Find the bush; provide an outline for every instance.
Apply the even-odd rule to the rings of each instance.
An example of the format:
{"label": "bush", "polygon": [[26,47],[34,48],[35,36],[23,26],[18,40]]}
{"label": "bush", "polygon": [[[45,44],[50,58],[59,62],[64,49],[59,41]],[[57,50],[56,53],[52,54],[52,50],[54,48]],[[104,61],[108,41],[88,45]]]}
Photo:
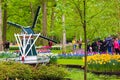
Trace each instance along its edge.
{"label": "bush", "polygon": [[15,46],[17,47],[10,47],[10,50],[19,50],[19,47]]}
{"label": "bush", "polygon": [[1,76],[0,74],[0,80],[2,77],[2,80],[7,79],[16,79],[16,78],[21,80],[26,79],[27,79],[27,80],[32,78],[32,70],[30,66],[21,64],[22,63],[10,62],[1,62],[0,65],[1,65],[0,68],[0,72]]}
{"label": "bush", "polygon": [[57,56],[55,55],[51,55],[49,56],[50,60],[49,63],[52,64],[56,64],[57,62]]}
{"label": "bush", "polygon": [[19,63],[13,62],[0,62],[0,80],[15,80],[17,78],[19,80],[60,80],[66,76],[68,72],[67,71],[65,68],[60,67],[52,65],[47,66],[43,65],[41,65],[37,68],[35,68],[29,65]]}
{"label": "bush", "polygon": [[68,73],[68,71],[64,68],[53,65],[48,66],[42,65],[43,66],[39,66],[38,69],[38,73],[40,80],[60,80],[64,78]]}
{"label": "bush", "polygon": [[49,63],[52,64],[56,64],[57,62],[57,54],[49,53],[40,54],[42,53],[38,54],[38,60],[43,59],[49,59]]}

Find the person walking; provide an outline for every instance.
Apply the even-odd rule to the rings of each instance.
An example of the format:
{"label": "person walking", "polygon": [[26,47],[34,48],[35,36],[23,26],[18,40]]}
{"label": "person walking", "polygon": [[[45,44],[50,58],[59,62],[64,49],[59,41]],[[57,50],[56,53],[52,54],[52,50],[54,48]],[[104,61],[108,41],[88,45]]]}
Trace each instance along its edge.
{"label": "person walking", "polygon": [[120,54],[120,49],[119,51],[120,44],[119,46],[118,38],[115,38],[114,42],[113,46],[114,45],[115,52],[116,54]]}
{"label": "person walking", "polygon": [[107,49],[109,54],[112,54],[113,40],[112,37],[108,36],[110,37],[106,38],[106,43]]}
{"label": "person walking", "polygon": [[82,41],[80,40],[77,41],[79,49],[81,49],[82,45]]}
{"label": "person walking", "polygon": [[77,47],[77,41],[75,36],[73,40],[72,40],[73,52],[74,54]]}

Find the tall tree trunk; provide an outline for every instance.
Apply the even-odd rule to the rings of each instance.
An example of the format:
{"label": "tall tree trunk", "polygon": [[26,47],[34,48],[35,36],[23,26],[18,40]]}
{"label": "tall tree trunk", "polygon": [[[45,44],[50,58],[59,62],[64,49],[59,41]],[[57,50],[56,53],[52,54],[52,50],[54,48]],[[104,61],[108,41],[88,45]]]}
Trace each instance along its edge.
{"label": "tall tree trunk", "polygon": [[116,2],[116,7],[117,17],[118,23],[117,27],[119,27],[117,29],[119,33],[120,21],[120,4],[119,6],[120,1],[118,0],[114,1]]}
{"label": "tall tree trunk", "polygon": [[[66,53],[66,36],[65,23],[65,14],[63,10],[62,19],[62,24],[63,30],[62,43],[62,53]],[[63,6],[65,6],[65,2],[67,1],[63,0]]]}
{"label": "tall tree trunk", "polygon": [[[30,6],[31,14],[32,19],[31,20],[33,21],[31,21],[33,24],[34,17],[34,13],[33,6],[32,2],[30,2]],[[32,25],[32,24],[31,23],[31,25]]]}
{"label": "tall tree trunk", "polygon": [[[5,1],[4,7],[4,11],[3,24],[3,44],[6,40],[6,36],[7,26],[7,3]],[[4,0],[3,1],[4,3]]]}
{"label": "tall tree trunk", "polygon": [[[52,7],[52,11],[51,18],[51,24],[50,31],[52,32],[53,31],[54,23],[55,15],[54,17],[55,12],[54,11],[54,7]],[[53,40],[53,35],[51,37]]]}
{"label": "tall tree trunk", "polygon": [[[47,4],[46,0],[43,0],[42,7],[43,16],[42,19],[42,35],[47,36]],[[42,41],[44,46],[45,44],[46,46],[46,41],[45,40]]]}
{"label": "tall tree trunk", "polygon": [[0,1],[0,51],[4,50],[3,49],[3,47],[2,42],[3,44],[2,37],[2,12],[1,5],[2,7],[1,0]]}
{"label": "tall tree trunk", "polygon": [[84,17],[83,15],[84,19],[83,25],[84,31],[84,36],[85,48],[85,62],[84,75],[84,80],[87,80],[87,43],[86,30],[86,0],[84,0]]}
{"label": "tall tree trunk", "polygon": [[63,29],[63,33],[62,46],[62,53],[66,53],[66,36],[65,23],[65,15],[63,13],[62,18]]}

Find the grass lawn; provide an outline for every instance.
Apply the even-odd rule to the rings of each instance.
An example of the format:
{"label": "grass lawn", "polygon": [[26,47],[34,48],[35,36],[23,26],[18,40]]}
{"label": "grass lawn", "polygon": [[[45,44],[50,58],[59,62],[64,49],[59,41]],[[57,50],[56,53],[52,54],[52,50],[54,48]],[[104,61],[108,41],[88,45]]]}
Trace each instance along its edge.
{"label": "grass lawn", "polygon": [[[110,75],[112,76],[106,75],[96,75],[92,73],[87,73],[87,80],[120,80],[120,77],[115,75]],[[68,69],[70,72],[70,74],[66,77],[69,78],[72,80],[84,80],[84,71],[80,69],[75,69],[72,68]]]}
{"label": "grass lawn", "polygon": [[59,59],[58,58],[57,63],[60,64],[67,65],[65,64],[72,65],[84,65],[84,63],[82,59]]}

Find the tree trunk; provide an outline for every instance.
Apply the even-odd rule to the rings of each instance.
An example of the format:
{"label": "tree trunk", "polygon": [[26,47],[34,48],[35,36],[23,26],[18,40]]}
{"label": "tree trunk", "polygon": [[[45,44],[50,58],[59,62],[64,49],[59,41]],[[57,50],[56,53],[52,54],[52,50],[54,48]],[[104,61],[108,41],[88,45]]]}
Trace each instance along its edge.
{"label": "tree trunk", "polygon": [[1,0],[0,1],[0,51],[4,50],[3,49],[3,47],[2,42],[3,44],[2,37],[2,12],[1,5],[2,7]]}
{"label": "tree trunk", "polygon": [[119,32],[120,22],[120,8],[119,3],[120,1],[118,0],[116,0],[116,9],[117,15],[118,25],[116,26],[118,26],[117,30],[119,31],[116,32]]}
{"label": "tree trunk", "polygon": [[[34,17],[34,12],[32,2],[30,4],[31,15],[32,19],[31,18],[32,21],[30,22],[33,23]],[[31,25],[32,25],[33,24],[31,24]]]}
{"label": "tree trunk", "polygon": [[[7,3],[5,1],[4,8],[4,12],[3,25],[3,43],[6,42],[6,37],[7,25]],[[4,1],[3,0],[3,2],[4,2]]]}
{"label": "tree trunk", "polygon": [[[47,8],[46,10],[47,6],[46,8],[47,4],[46,0],[43,0],[42,7],[43,16],[42,19],[42,27],[43,25],[42,30],[42,34],[43,36],[47,36]],[[44,46],[45,44],[46,46],[46,41],[45,40],[42,41]]]}
{"label": "tree trunk", "polygon": [[62,46],[62,53],[66,53],[66,36],[65,23],[65,15],[63,13],[62,18],[63,29],[63,33]]}
{"label": "tree trunk", "polygon": [[[50,30],[52,33],[54,25],[54,21],[55,17],[54,19],[55,15],[54,17],[55,12],[54,11],[54,7],[52,7],[52,11],[51,18],[51,25]],[[51,37],[53,40],[53,35]]]}
{"label": "tree trunk", "polygon": [[83,24],[84,32],[84,36],[85,48],[85,62],[84,75],[84,80],[87,80],[87,43],[86,30],[86,0],[84,0],[84,20]]}

